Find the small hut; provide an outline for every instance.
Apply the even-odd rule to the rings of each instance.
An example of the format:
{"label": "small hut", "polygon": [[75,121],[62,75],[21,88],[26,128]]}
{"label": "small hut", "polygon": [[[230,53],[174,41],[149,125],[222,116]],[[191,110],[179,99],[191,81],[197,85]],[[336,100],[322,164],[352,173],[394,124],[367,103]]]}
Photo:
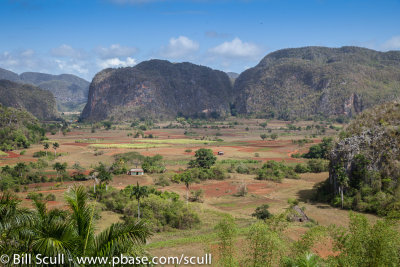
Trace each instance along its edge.
{"label": "small hut", "polygon": [[138,175],[144,175],[144,173],[143,169],[139,168],[133,168],[135,169],[131,169],[126,173],[129,175],[135,176]]}

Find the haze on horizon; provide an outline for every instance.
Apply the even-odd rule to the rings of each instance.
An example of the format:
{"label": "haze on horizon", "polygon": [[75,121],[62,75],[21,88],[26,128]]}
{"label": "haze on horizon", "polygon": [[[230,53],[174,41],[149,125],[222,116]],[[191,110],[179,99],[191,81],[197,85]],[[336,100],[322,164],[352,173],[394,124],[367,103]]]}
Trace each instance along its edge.
{"label": "haze on horizon", "polygon": [[338,47],[348,45],[360,46],[382,51],[400,50],[400,18],[398,14],[400,2],[395,0],[373,1],[353,0],[349,1],[317,0],[296,1],[260,0],[190,0],[186,1],[170,0],[96,0],[86,1],[40,0],[36,1],[20,0],[5,0],[0,3],[0,26],[2,34],[0,45],[0,67],[19,73],[29,71],[42,72],[55,74],[68,73],[74,74],[89,80],[103,68],[133,66],[142,61],[154,58],[165,59],[174,62],[187,61],[225,71],[240,72],[257,64],[266,54],[282,48],[308,46],[319,46]]}

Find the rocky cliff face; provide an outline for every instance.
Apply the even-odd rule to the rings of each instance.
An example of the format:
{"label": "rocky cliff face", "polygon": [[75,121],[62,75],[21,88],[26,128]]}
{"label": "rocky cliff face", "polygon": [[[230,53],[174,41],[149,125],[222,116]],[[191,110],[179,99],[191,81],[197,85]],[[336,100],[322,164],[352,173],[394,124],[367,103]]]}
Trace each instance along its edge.
{"label": "rocky cliff face", "polygon": [[330,154],[330,172],[329,179],[333,192],[338,193],[341,182],[339,176],[344,172],[349,180],[344,181],[346,193],[347,197],[352,197],[354,204],[350,203],[354,209],[377,212],[385,210],[392,209],[391,205],[396,204],[400,210],[400,108],[400,103],[396,102],[381,105],[364,112],[353,121],[342,135],[334,147]]}
{"label": "rocky cliff face", "polygon": [[161,60],[150,60],[133,67],[114,69],[106,69],[98,73],[94,78],[89,89],[88,102],[82,113],[82,119],[91,121],[107,119],[122,120],[131,120],[140,117],[149,117],[165,119],[174,117],[179,114],[186,115],[193,115],[217,113],[223,115],[229,111],[229,103],[232,99],[232,87],[228,76],[223,72],[189,63],[172,63]]}
{"label": "rocky cliff face", "polygon": [[322,115],[327,117],[341,115],[352,116],[373,105],[390,101],[400,95],[400,52],[393,51],[384,53],[363,48],[353,47],[332,48],[320,47],[306,47],[300,48],[279,50],[268,55],[255,67],[245,71],[235,80],[235,89],[239,94],[235,102],[236,107],[239,113],[248,114],[273,115],[281,119],[306,118],[316,115]]}
{"label": "rocky cliff face", "polygon": [[26,110],[31,113],[38,118],[44,120],[50,120],[58,118],[58,114],[56,110],[56,103],[53,94],[50,92],[31,85],[23,84],[12,82],[8,80],[0,80],[0,104],[1,104],[7,107],[12,107],[18,109]]}

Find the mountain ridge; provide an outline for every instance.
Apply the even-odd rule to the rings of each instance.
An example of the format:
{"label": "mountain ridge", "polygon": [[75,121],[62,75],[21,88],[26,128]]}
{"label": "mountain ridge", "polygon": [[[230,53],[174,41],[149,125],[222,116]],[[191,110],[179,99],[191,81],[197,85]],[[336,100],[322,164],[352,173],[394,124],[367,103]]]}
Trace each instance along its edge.
{"label": "mountain ridge", "polygon": [[0,79],[4,79],[16,82],[34,85],[53,93],[57,99],[57,107],[59,111],[79,111],[83,109],[83,105],[86,104],[89,85],[89,82],[75,75],[69,74],[62,74],[56,75],[38,72],[24,72],[18,75],[18,74],[5,69],[0,68]]}
{"label": "mountain ridge", "polygon": [[119,119],[123,120],[136,117],[172,118],[178,115],[188,115],[201,116],[207,114],[219,114],[224,115],[229,113],[229,104],[232,88],[230,80],[226,73],[202,66],[186,62],[180,63],[174,63],[164,60],[152,60],[142,62],[135,66],[115,69],[106,69],[96,74],[90,86],[88,102],[83,111],[81,118],[88,120],[99,120],[109,118]]}
{"label": "mountain ridge", "polygon": [[306,119],[319,114],[325,117],[344,115],[352,116],[371,106],[389,101],[400,95],[400,51],[381,52],[365,48],[347,46],[339,48],[317,47],[311,47],[291,48],[279,50],[266,55],[256,66],[245,71],[236,79],[234,87],[239,94],[234,102],[239,113],[244,114],[268,115],[287,120],[297,118]]}

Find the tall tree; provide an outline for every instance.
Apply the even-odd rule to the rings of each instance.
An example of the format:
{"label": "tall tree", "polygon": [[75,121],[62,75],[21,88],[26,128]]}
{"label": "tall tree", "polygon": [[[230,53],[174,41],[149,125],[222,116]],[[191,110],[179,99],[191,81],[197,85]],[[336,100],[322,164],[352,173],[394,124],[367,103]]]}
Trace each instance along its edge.
{"label": "tall tree", "polygon": [[29,171],[29,166],[22,162],[20,162],[15,165],[17,166],[14,166],[14,170],[18,173],[19,177],[23,178],[22,177],[23,175]]}
{"label": "tall tree", "polygon": [[209,169],[210,167],[214,165],[217,159],[213,153],[214,152],[210,149],[202,148],[195,152],[195,157],[196,159],[190,161],[189,163],[189,167],[197,167]]}
{"label": "tall tree", "polygon": [[45,148],[46,156],[47,158],[47,150],[49,149],[49,145],[47,142],[43,144],[44,150]]}
{"label": "tall tree", "polygon": [[138,219],[140,219],[140,199],[145,197],[148,196],[148,187],[146,186],[140,186],[138,182],[137,181],[137,185],[132,187],[131,197],[133,197],[133,195],[138,202]]}
{"label": "tall tree", "polygon": [[58,142],[54,142],[53,145],[54,152],[55,158],[57,156],[56,153],[56,152],[59,147],[60,146]]}
{"label": "tall tree", "polygon": [[59,174],[60,174],[65,172],[67,167],[67,163],[65,161],[64,163],[56,162],[57,163],[53,164],[53,169],[56,170],[57,174],[57,180],[59,176]]}

